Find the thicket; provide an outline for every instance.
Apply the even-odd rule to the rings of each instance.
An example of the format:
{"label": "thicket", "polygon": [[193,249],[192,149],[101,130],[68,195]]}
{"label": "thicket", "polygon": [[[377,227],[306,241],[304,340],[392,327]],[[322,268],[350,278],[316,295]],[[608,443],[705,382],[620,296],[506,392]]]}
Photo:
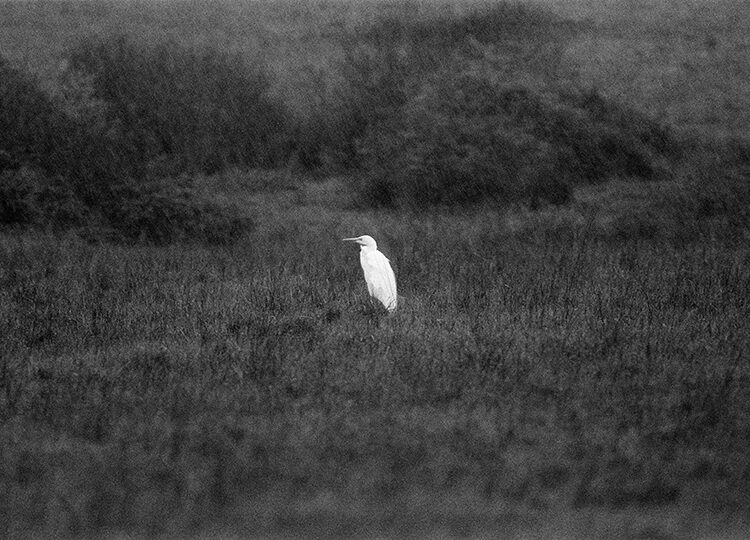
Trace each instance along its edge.
{"label": "thicket", "polygon": [[[67,66],[50,96],[31,77],[0,61],[0,173],[3,179],[2,224],[39,223],[58,226],[105,225],[120,236],[165,241],[197,234],[205,240],[238,234],[249,222],[197,195],[185,178],[197,173],[212,174],[230,167],[272,168],[297,163],[308,169],[344,169],[356,183],[362,205],[417,208],[464,205],[493,200],[497,204],[522,201],[534,208],[546,204],[564,204],[570,200],[573,187],[616,179],[665,180],[678,176],[699,176],[700,161],[720,162],[722,182],[729,185],[749,151],[746,142],[711,150],[687,143],[666,126],[592,90],[579,88],[561,53],[578,26],[540,9],[502,2],[491,7],[421,14],[408,7],[339,37],[342,55],[335,69],[322,71],[307,111],[296,116],[270,93],[271,82],[262,67],[248,65],[240,56],[211,49],[181,46],[173,42],[144,45],[122,36],[102,40],[86,39],[67,54]],[[710,200],[703,212],[718,211]]]}
{"label": "thicket", "polygon": [[69,55],[72,68],[90,74],[95,95],[108,103],[108,118],[118,124],[122,141],[140,162],[162,173],[173,174],[189,171],[215,172],[229,165],[270,166],[278,163],[284,137],[285,118],[282,106],[268,97],[269,80],[262,68],[249,66],[240,56],[211,49],[193,49],[167,42],[151,46],[142,46],[123,36],[103,41],[84,41]]}
{"label": "thicket", "polygon": [[502,62],[486,64],[483,68],[495,73],[500,69],[526,73],[555,71],[558,67],[561,45],[576,31],[576,26],[544,10],[512,3],[500,3],[490,7],[472,8],[462,13],[437,9],[420,14],[413,4],[407,3],[394,8],[392,13],[339,37],[342,54],[335,73],[329,74],[332,81],[319,81],[312,94],[311,105],[291,139],[300,162],[309,168],[330,166],[364,170],[373,164],[363,158],[359,143],[372,127],[400,118],[407,103],[418,96],[424,84],[449,85],[451,81],[450,73],[458,67],[483,56],[482,45],[502,53]]}
{"label": "thicket", "polygon": [[62,225],[82,225],[90,218],[89,210],[64,179],[60,176],[48,177],[36,170],[24,166],[14,170],[7,169],[0,172],[0,225],[14,225],[49,221]]}
{"label": "thicket", "polygon": [[[87,181],[92,181],[103,172],[94,160],[89,171],[82,167],[77,171],[70,151],[80,147],[84,133],[39,87],[36,81],[25,73],[7,64],[5,60],[0,57],[0,223],[7,225],[35,222],[50,217],[66,225],[83,218],[87,211],[79,193],[74,192],[74,186],[82,186]],[[64,212],[65,207],[76,208],[71,212]]]}
{"label": "thicket", "polygon": [[400,110],[401,114],[387,121],[371,125],[360,142],[360,150],[370,173],[363,187],[372,202],[385,205],[404,204],[411,206],[472,203],[490,198],[500,201],[527,200],[537,204],[541,199],[553,204],[567,203],[571,186],[620,178],[651,180],[670,178],[672,164],[679,154],[680,144],[670,131],[645,117],[607,100],[595,92],[574,90],[538,91],[518,83],[502,84],[475,72],[441,76],[425,84]]}
{"label": "thicket", "polygon": [[355,144],[352,161],[361,171],[359,188],[367,204],[419,208],[441,205],[469,204],[490,199],[501,203],[521,200],[536,205],[545,202],[556,204],[566,203],[575,184],[600,182],[615,178],[661,179],[670,177],[674,163],[681,157],[681,143],[668,128],[591,90],[576,87],[562,62],[561,47],[577,28],[541,10],[502,4],[465,13],[409,18],[394,15],[376,22],[369,30],[350,40],[341,71],[348,93],[349,133]]}
{"label": "thicket", "polygon": [[[209,170],[232,163],[256,165],[271,159],[268,140],[273,134],[264,123],[280,117],[280,109],[267,106],[261,74],[250,77],[237,61],[209,51],[202,55],[169,45],[147,50],[122,38],[99,43],[85,42],[75,49],[53,95],[47,95],[33,78],[2,61],[0,67],[0,223],[7,225],[34,225],[51,228],[83,227],[111,238],[161,242],[184,238],[223,243],[234,239],[251,224],[234,209],[221,206],[198,195],[182,173]],[[189,69],[203,69],[203,75],[192,72],[199,81],[190,81]],[[234,116],[247,114],[240,123]]]}

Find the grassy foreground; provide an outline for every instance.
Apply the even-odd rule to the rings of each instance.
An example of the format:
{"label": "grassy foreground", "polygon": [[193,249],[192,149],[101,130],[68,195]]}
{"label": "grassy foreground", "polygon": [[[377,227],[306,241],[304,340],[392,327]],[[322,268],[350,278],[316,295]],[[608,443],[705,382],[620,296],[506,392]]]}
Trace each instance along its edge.
{"label": "grassy foreground", "polygon": [[[599,537],[743,535],[750,524],[750,410],[747,321],[750,316],[750,258],[738,238],[719,238],[713,243],[657,233],[649,238],[612,225],[613,210],[599,211],[613,188],[580,191],[572,207],[539,213],[486,211],[471,217],[354,211],[331,199],[343,186],[332,181],[274,194],[233,192],[262,214],[261,225],[234,248],[94,246],[71,237],[3,236],[0,346],[3,350],[0,441],[3,522],[6,534],[37,533],[170,535],[221,534],[372,536],[412,534]],[[373,311],[367,303],[355,252],[338,238],[365,232],[374,235],[395,266],[404,303],[392,318]]]}

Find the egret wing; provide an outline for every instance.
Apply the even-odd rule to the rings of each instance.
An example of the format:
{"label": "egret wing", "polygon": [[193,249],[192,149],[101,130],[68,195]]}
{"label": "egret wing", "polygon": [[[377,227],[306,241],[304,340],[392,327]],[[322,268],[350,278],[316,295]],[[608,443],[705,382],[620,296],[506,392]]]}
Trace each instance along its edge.
{"label": "egret wing", "polygon": [[395,310],[397,306],[397,290],[395,276],[388,259],[380,251],[376,251],[369,253],[362,253],[361,262],[370,296],[381,302],[386,309],[391,312]]}

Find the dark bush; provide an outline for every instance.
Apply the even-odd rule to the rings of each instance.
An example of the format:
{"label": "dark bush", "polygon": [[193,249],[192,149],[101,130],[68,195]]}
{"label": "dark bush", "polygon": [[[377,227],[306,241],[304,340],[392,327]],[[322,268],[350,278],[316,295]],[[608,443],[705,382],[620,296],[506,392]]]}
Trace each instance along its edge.
{"label": "dark bush", "polygon": [[[437,9],[423,15],[411,5],[396,7],[394,13],[378,20],[368,28],[345,36],[342,43],[345,53],[339,65],[339,92],[324,99],[323,111],[301,126],[294,138],[299,144],[298,155],[303,165],[314,168],[326,161],[322,156],[331,157],[346,167],[357,167],[365,164],[356,150],[358,141],[400,117],[408,102],[419,97],[425,86],[449,84],[455,73],[470,70],[498,74],[500,69],[506,82],[525,78],[530,73],[544,81],[558,77],[561,45],[576,31],[576,25],[538,8],[509,3],[500,3],[490,7],[472,8],[463,13]],[[473,98],[469,93],[470,107],[482,107],[484,95]]]}
{"label": "dark bush", "polygon": [[5,171],[0,174],[0,223],[5,225],[31,222],[36,216],[36,211],[33,200],[33,192],[34,188],[33,183],[28,181],[24,174],[19,174],[15,171]]}
{"label": "dark bush", "polygon": [[[90,94],[86,78],[74,71],[64,72],[57,94],[51,97],[44,93],[33,79],[0,59],[0,225],[29,225],[60,228],[76,227],[92,237],[113,237],[107,231],[115,230],[115,238],[163,243],[178,240],[195,240],[227,244],[238,237],[250,224],[233,210],[200,197],[191,188],[175,186],[176,181],[156,178],[171,169],[164,154],[155,155],[149,163],[142,161],[136,133],[126,128],[126,122],[112,113],[119,104],[98,100]],[[186,83],[178,79],[169,84]],[[250,139],[249,146],[258,143]]]}
{"label": "dark bush", "polygon": [[[540,110],[542,114],[553,119],[551,129],[544,127],[538,131],[539,135],[567,148],[567,158],[571,160],[571,171],[587,182],[595,182],[614,176],[627,176],[650,180],[664,179],[668,174],[668,162],[679,157],[682,151],[680,142],[667,127],[630,108],[605,98],[596,91],[587,90],[582,92],[566,92],[559,95],[562,107],[556,111]],[[532,118],[544,126],[543,117]]]}
{"label": "dark bush", "polygon": [[62,177],[46,177],[37,171],[24,167],[19,169],[0,172],[0,224],[6,225],[29,224],[51,224],[60,226],[84,224],[90,212]]}
{"label": "dark bush", "polygon": [[377,48],[371,45],[347,42],[343,59],[338,66],[339,72],[326,81],[316,80],[314,86],[310,88],[311,102],[297,121],[291,137],[294,142],[295,156],[299,164],[308,170],[322,168],[354,168],[359,164],[356,141],[363,136],[369,125],[393,116],[407,100],[410,94],[409,84],[414,85],[428,72],[424,66],[420,66],[412,55],[393,47]]}
{"label": "dark bush", "polygon": [[332,98],[318,108],[307,111],[297,119],[290,135],[291,141],[290,148],[297,165],[308,171],[355,167],[357,163],[356,139],[364,133],[367,123],[363,114],[364,108],[347,100]]}
{"label": "dark bush", "polygon": [[[591,90],[581,91],[571,84],[560,65],[560,47],[579,26],[538,8],[503,2],[494,6],[472,9],[463,14],[444,11],[425,15],[404,8],[380,20],[356,38],[351,37],[341,68],[345,93],[338,124],[347,141],[354,141],[357,152],[345,163],[363,170],[362,193],[370,205],[417,206],[468,204],[488,199],[500,201],[527,201],[533,206],[568,202],[572,186],[620,177],[653,180],[669,178],[674,160],[680,156],[681,147],[668,128]],[[313,157],[340,143],[333,137],[318,137],[305,162],[315,164]]]}
{"label": "dark bush", "polygon": [[[94,206],[108,186],[121,182],[142,172],[139,162],[123,142],[115,125],[109,125],[83,117],[77,118],[67,114],[63,107],[43,91],[32,77],[10,66],[0,58],[0,170],[16,170],[24,166],[35,171],[35,191],[41,190],[49,204],[55,190],[64,189],[65,206],[70,202],[71,193],[85,204]],[[12,174],[7,181],[29,184],[26,172],[19,175]],[[40,181],[42,175],[48,180]]]}
{"label": "dark bush", "polygon": [[489,7],[473,8],[461,14],[439,9],[421,15],[413,3],[395,6],[393,13],[379,19],[373,24],[342,36],[341,41],[344,53],[333,81],[311,89],[312,103],[292,134],[297,160],[304,168],[313,169],[333,164],[349,168],[361,165],[356,150],[356,140],[363,136],[371,125],[400,114],[400,108],[419,91],[424,81],[439,72],[455,70],[482,52],[475,49],[477,42],[491,47],[500,44],[511,52],[510,57],[521,59],[515,70],[525,71],[534,70],[536,65],[559,64],[559,44],[574,32],[574,25],[544,10],[518,4],[502,3]]}
{"label": "dark bush", "polygon": [[[428,98],[405,109],[402,120],[374,126],[362,141],[361,150],[370,175],[364,186],[365,199],[376,205],[392,205],[418,207],[437,205],[460,205],[488,200],[518,200],[528,196],[529,191],[537,180],[539,171],[533,169],[534,163],[543,162],[546,149],[539,141],[497,128],[492,117],[450,114]],[[439,100],[441,92],[437,90],[430,98]]]}
{"label": "dark bush", "polygon": [[67,144],[66,140],[70,136],[71,128],[65,117],[54,105],[51,100],[39,87],[36,81],[29,75],[8,65],[6,61],[0,57],[0,169],[15,169],[23,165],[51,168],[50,157],[56,154],[59,147]]}
{"label": "dark bush", "polygon": [[177,185],[172,181],[153,181],[139,184],[124,185],[112,191],[111,204],[105,205],[103,210],[111,225],[119,236],[129,241],[144,241],[161,244],[179,241],[198,241],[217,244],[230,244],[250,229],[252,225],[250,219],[240,215],[234,207],[221,206],[208,199],[203,198],[190,187]]}
{"label": "dark bush", "polygon": [[690,216],[700,219],[720,219],[723,227],[739,232],[739,236],[743,235],[750,221],[750,141],[736,138],[723,141],[692,140],[688,142],[689,156],[683,164],[682,174],[685,178],[684,185],[684,193],[690,204],[689,210]]}
{"label": "dark bush", "polygon": [[360,141],[360,155],[367,175],[361,190],[369,204],[419,207],[475,203],[483,200],[526,201],[535,206],[546,203],[561,204],[569,201],[571,185],[598,182],[617,177],[651,180],[669,177],[671,162],[679,152],[679,144],[669,131],[643,116],[611,103],[594,92],[561,91],[552,86],[542,93],[520,84],[501,84],[471,72],[457,75],[446,71],[432,77],[388,118],[371,123]]}
{"label": "dark bush", "polygon": [[0,57],[0,167],[2,200],[0,204],[0,221],[5,224],[76,225],[88,219],[88,207],[94,207],[101,198],[102,191],[128,177],[134,170],[134,160],[124,152],[116,137],[116,132],[103,125],[90,122],[88,118],[74,118],[67,114],[54,99],[41,90],[37,82],[32,77],[9,65]]}
{"label": "dark bush", "polygon": [[95,95],[109,104],[108,115],[120,125],[124,144],[137,156],[139,161],[150,165],[150,170],[160,175],[171,175],[186,171],[215,172],[230,164],[260,166],[274,164],[284,157],[286,146],[284,137],[285,121],[283,108],[268,96],[269,80],[262,69],[248,66],[239,56],[208,49],[200,50],[186,48],[171,42],[151,46],[139,45],[124,36],[102,41],[84,41],[70,53],[71,66],[75,69],[91,74]]}

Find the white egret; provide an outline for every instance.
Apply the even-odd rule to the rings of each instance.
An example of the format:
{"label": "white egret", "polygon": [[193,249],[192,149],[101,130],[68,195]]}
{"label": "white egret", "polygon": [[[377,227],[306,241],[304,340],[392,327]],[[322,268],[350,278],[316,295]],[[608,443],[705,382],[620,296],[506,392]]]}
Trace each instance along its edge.
{"label": "white egret", "polygon": [[353,238],[346,238],[342,241],[352,241],[360,245],[360,261],[370,297],[376,299],[391,313],[396,310],[398,300],[395,276],[388,259],[383,253],[377,250],[377,244],[371,236],[364,235]]}

